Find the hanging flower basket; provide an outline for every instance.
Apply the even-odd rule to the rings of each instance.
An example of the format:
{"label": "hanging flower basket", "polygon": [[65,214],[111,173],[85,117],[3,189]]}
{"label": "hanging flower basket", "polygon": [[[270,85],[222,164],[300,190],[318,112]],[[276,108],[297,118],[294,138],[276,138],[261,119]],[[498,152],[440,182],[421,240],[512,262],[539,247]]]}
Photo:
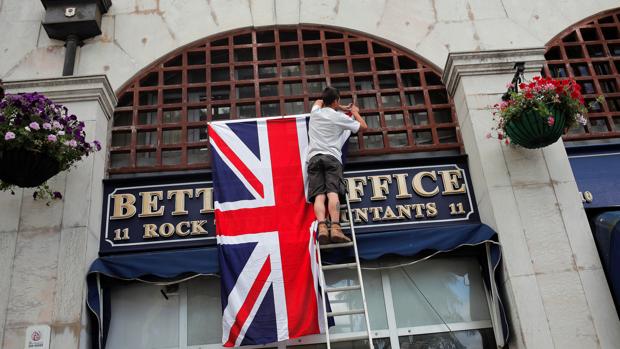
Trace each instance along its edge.
{"label": "hanging flower basket", "polygon": [[36,93],[7,94],[0,101],[0,190],[8,190],[12,192],[14,187],[36,187],[33,197],[50,199],[62,197],[60,193],[51,191],[46,181],[61,171],[68,170],[78,161],[92,152],[102,149],[98,141],[90,143],[85,141],[84,123],[78,120],[75,115],[69,115],[66,107],[54,103],[44,96]]}
{"label": "hanging flower basket", "polygon": [[12,150],[0,151],[0,180],[5,183],[11,184],[20,187],[37,187],[41,185],[60,171],[60,166],[57,160],[45,154],[22,149],[14,149]]}
{"label": "hanging flower basket", "polygon": [[516,119],[508,121],[505,126],[505,131],[511,142],[529,149],[533,149],[545,147],[554,143],[562,136],[566,127],[566,118],[565,113],[556,108],[550,107],[550,116],[542,115],[536,110],[525,110],[520,117]]}
{"label": "hanging flower basket", "polygon": [[[492,132],[487,133],[487,138],[495,137],[507,143],[512,143],[530,149],[545,147],[554,143],[563,135],[566,130],[579,124],[585,125],[587,121],[585,115],[588,109],[581,93],[581,87],[575,80],[569,79],[558,80],[549,78],[534,77],[532,81],[521,83],[517,86],[511,84],[503,102],[495,105],[493,115],[497,125],[492,128]],[[601,103],[600,97],[593,103]]]}

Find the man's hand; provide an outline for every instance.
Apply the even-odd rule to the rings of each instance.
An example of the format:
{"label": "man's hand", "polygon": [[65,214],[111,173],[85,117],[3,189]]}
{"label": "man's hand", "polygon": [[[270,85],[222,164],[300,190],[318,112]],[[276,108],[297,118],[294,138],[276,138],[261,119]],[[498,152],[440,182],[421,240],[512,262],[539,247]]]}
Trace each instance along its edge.
{"label": "man's hand", "polygon": [[319,108],[323,108],[324,103],[323,100],[319,99],[318,99],[314,102],[313,106],[318,106]]}
{"label": "man's hand", "polygon": [[339,109],[342,111],[347,112],[351,111],[351,109],[353,105],[354,104],[350,103],[347,105],[339,105]]}
{"label": "man's hand", "polygon": [[353,113],[359,113],[359,107],[358,107],[355,105],[351,104],[350,107],[350,111]]}

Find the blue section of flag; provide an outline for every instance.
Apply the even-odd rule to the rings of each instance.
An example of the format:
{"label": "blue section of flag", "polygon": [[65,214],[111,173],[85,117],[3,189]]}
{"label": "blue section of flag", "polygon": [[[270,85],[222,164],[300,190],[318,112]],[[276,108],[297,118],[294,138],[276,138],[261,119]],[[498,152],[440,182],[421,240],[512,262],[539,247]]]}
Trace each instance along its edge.
{"label": "blue section of flag", "polygon": [[244,340],[242,341],[241,345],[250,345],[258,343],[269,343],[277,341],[277,334],[276,317],[274,301],[273,286],[270,286],[251,324],[245,334]]}
{"label": "blue section of flag", "polygon": [[226,308],[228,300],[228,296],[235,285],[238,277],[247,263],[249,258],[257,244],[254,242],[252,243],[230,245],[220,245],[218,257],[221,268],[221,288],[223,297],[221,297],[222,309]]}
{"label": "blue section of flag", "polygon": [[255,199],[239,179],[235,173],[228,167],[217,152],[212,152],[213,167],[218,169],[213,174],[214,182],[218,182],[218,186],[214,186],[214,200],[218,202],[231,202],[243,200],[250,200]]}
{"label": "blue section of flag", "polygon": [[232,123],[228,124],[229,127],[249,149],[253,152],[256,157],[260,159],[260,153],[258,132],[257,128],[258,126],[257,122],[240,122],[238,123]]}

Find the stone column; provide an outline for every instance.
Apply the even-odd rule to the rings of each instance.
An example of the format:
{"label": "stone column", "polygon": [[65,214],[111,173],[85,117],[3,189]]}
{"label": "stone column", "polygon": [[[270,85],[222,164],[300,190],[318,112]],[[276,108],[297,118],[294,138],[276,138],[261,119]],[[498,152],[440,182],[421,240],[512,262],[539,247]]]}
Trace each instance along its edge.
{"label": "stone column", "polygon": [[113,90],[105,76],[84,76],[49,79],[4,82],[7,93],[28,92],[40,92],[56,102],[64,105],[81,120],[85,122],[88,142],[97,139],[102,143],[102,150],[85,158],[69,171],[58,174],[49,181],[51,188],[63,192],[64,198],[48,206],[42,201],[33,201],[33,189],[20,189],[14,194],[0,192],[0,341],[2,348],[20,348],[24,346],[26,328],[31,325],[46,324],[51,326],[51,349],[70,349],[87,346],[85,310],[85,277],[88,266],[97,256],[101,219],[102,181],[105,174],[106,154],[109,126],[116,100]]}
{"label": "stone column", "polygon": [[532,150],[504,144],[484,136],[492,127],[491,106],[499,102],[514,74],[514,62],[524,62],[526,79],[539,75],[544,61],[544,48],[454,53],[449,55],[443,75],[443,79],[454,102],[469,163],[478,206],[482,221],[496,230],[503,249],[503,278],[501,287],[508,307],[511,326],[510,348],[546,349],[551,348],[617,348],[620,342],[620,325],[571,168],[562,141],[542,149]]}

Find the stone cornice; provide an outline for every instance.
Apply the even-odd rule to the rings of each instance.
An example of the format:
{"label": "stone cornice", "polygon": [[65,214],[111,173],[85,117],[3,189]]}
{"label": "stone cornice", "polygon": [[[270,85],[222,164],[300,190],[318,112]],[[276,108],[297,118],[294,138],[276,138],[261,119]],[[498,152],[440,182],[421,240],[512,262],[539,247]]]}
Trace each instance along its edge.
{"label": "stone cornice", "polygon": [[32,92],[40,92],[55,102],[60,103],[87,101],[97,101],[104,112],[108,120],[112,117],[114,108],[117,102],[117,99],[109,82],[105,75],[94,75],[90,76],[77,76],[54,78],[22,80],[8,81],[3,82],[5,89],[7,93]]}
{"label": "stone cornice", "polygon": [[514,64],[517,62],[525,62],[525,73],[540,73],[545,60],[544,55],[545,49],[541,47],[539,48],[509,49],[505,50],[480,51],[466,52],[454,52],[449,54],[445,66],[442,79],[450,95],[453,96],[457,86],[462,76],[492,75],[499,74],[513,74],[515,71]]}

